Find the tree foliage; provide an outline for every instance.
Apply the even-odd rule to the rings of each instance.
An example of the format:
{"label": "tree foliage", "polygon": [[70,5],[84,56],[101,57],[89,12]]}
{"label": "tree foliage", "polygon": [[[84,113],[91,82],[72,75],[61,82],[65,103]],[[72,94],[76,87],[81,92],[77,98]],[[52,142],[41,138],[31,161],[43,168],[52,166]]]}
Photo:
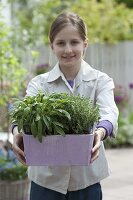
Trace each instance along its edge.
{"label": "tree foliage", "polygon": [[[107,42],[112,43],[117,41],[126,40],[133,40],[133,10],[129,9],[123,4],[118,4],[113,0],[108,1],[106,0],[102,0],[99,2],[95,0],[76,0],[72,1],[68,0],[51,0],[49,1],[37,1],[31,4],[30,2],[25,6],[21,4],[21,13],[19,8],[14,10],[15,16],[15,22],[17,25],[19,34],[15,34],[18,36],[18,43],[21,42],[20,45],[25,44],[30,44],[36,46],[42,45],[44,43],[48,43],[48,34],[51,23],[56,16],[61,12],[65,10],[73,11],[77,13],[82,16],[86,23],[88,28],[88,37],[91,42]],[[18,2],[20,0],[15,0]]]}
{"label": "tree foliage", "polygon": [[0,16],[0,47],[1,45],[0,52],[0,106],[5,106],[11,97],[14,96],[18,95],[22,87],[23,80],[25,71],[21,66],[19,61],[15,54],[15,53],[12,47],[12,43],[10,35],[10,30],[7,26],[2,19],[2,16]]}
{"label": "tree foliage", "polygon": [[101,0],[101,2],[97,4],[95,0],[85,1],[87,0],[79,0],[77,4],[73,6],[73,10],[77,13],[82,16],[86,23],[88,28],[88,37],[91,43],[92,42],[102,42],[113,43],[119,41],[125,40],[129,40],[133,39],[133,14],[132,10],[130,10],[125,6],[121,4],[120,5],[116,4],[113,0],[108,1],[106,0]]}
{"label": "tree foliage", "polygon": [[[70,0],[63,0],[65,1],[57,0],[52,0],[48,1],[48,0],[36,2],[32,3],[34,4],[29,3],[22,6],[22,2],[21,5],[19,0],[15,0],[19,3],[16,9],[14,4],[13,8],[14,6],[13,13],[14,17],[15,31],[16,33],[16,25],[17,27],[17,33],[19,34],[15,34],[14,40],[16,40],[19,47],[25,46],[23,44],[31,46],[35,46],[37,47],[45,43],[48,43],[48,36],[50,24],[57,15],[58,14],[62,11],[66,9],[71,7],[71,3],[72,4]],[[21,11],[20,13],[20,9],[21,7]]]}
{"label": "tree foliage", "polygon": [[125,4],[127,7],[132,8],[133,8],[133,0],[116,0],[116,2]]}

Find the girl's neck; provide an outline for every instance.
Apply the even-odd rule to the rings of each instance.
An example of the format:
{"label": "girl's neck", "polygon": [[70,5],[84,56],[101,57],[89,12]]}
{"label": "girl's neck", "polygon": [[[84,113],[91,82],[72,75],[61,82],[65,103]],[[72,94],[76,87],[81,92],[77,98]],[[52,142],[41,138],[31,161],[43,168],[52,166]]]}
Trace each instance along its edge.
{"label": "girl's neck", "polygon": [[77,66],[66,66],[68,67],[60,66],[60,68],[61,70],[67,80],[74,80],[78,73],[80,69],[81,65],[81,64]]}

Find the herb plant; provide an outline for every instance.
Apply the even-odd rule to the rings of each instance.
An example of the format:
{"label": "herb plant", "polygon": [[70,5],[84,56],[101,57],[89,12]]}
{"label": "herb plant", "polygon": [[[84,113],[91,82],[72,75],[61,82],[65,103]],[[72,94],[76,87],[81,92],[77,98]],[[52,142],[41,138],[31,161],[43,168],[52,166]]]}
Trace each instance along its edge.
{"label": "herb plant", "polygon": [[27,167],[23,165],[15,165],[17,166],[13,165],[15,166],[11,168],[5,168],[4,170],[0,171],[0,181],[9,180],[7,181],[12,181],[23,180],[27,178]]}
{"label": "herb plant", "polygon": [[7,156],[2,154],[2,150],[1,148],[0,161],[0,181],[11,181],[22,180],[27,179],[27,166],[22,165],[20,162],[16,161],[15,156],[14,154],[13,156],[13,152],[12,154],[10,149],[10,153],[8,152]]}
{"label": "herb plant", "polygon": [[19,99],[14,102],[13,108],[10,114],[12,123],[17,123],[19,131],[23,130],[27,134],[32,134],[33,136],[38,138],[41,143],[42,137],[48,135],[55,135],[76,134],[83,134],[90,133],[95,123],[98,122],[99,116],[99,110],[98,105],[94,106],[90,99],[85,97],[69,95],[65,93],[61,93],[43,94],[40,92],[35,96],[27,96],[23,99]]}

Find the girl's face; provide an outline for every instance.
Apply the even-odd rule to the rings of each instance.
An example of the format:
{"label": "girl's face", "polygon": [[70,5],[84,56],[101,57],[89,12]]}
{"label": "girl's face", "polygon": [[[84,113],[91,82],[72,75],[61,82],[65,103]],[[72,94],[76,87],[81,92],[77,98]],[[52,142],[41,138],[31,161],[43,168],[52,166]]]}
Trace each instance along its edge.
{"label": "girl's face", "polygon": [[52,44],[52,48],[59,62],[60,67],[70,67],[74,66],[75,67],[79,67],[81,63],[81,60],[83,56],[83,53],[87,45],[87,41],[83,41],[83,40],[80,35],[76,27],[72,26],[73,25],[69,25],[64,28],[56,35]]}

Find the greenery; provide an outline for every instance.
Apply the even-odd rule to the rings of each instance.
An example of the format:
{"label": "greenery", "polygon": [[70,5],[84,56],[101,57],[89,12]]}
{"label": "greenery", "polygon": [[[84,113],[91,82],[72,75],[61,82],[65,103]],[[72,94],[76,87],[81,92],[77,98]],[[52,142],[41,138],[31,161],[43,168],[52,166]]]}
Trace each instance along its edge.
{"label": "greenery", "polygon": [[127,7],[132,8],[133,8],[133,0],[116,0],[116,2],[125,4]]}
{"label": "greenery", "polygon": [[60,93],[44,94],[40,93],[35,96],[26,96],[24,99],[15,101],[13,109],[10,115],[12,123],[17,123],[19,131],[23,130],[26,134],[33,134],[33,136],[38,138],[41,143],[42,137],[48,135],[55,135],[60,134],[58,135],[73,134],[83,134],[90,133],[95,123],[98,122],[99,116],[99,109],[97,105],[95,107],[92,103],[90,99],[84,97],[69,95],[65,93]]}
{"label": "greenery", "polygon": [[107,139],[105,142],[105,146],[108,148],[112,148],[125,147],[129,147],[133,146],[133,112],[132,112],[127,115],[129,116],[126,116],[122,113],[121,112],[119,117],[118,124],[119,128],[118,130],[117,137],[114,139]]}
{"label": "greenery", "polygon": [[116,103],[118,108],[121,113],[122,111],[122,110],[126,108],[127,106],[128,108],[129,101],[129,97],[127,91],[125,87],[119,84],[116,84],[115,86],[114,93],[114,97],[115,103]]}
{"label": "greenery", "polygon": [[[113,0],[108,1],[106,0],[102,0],[98,3],[97,4],[95,0],[85,1],[87,0],[79,0],[77,4],[71,9],[82,16],[86,23],[88,28],[88,37],[90,41],[90,42],[95,43],[99,42],[102,43],[104,42],[109,43],[114,43],[119,41],[128,40],[132,40],[133,38],[133,11],[129,9],[123,4],[118,4]],[[89,7],[89,11],[88,13],[88,9]]]}
{"label": "greenery", "polygon": [[[129,147],[133,147],[133,112],[132,105],[130,101],[130,97],[129,93],[123,85],[117,84],[115,86],[114,94],[114,98],[117,106],[119,110],[118,128],[118,131],[115,139],[109,138],[105,141],[105,146],[108,148],[112,148]],[[132,81],[129,85],[130,92],[132,92],[133,86]]]}
{"label": "greenery", "polygon": [[6,168],[2,171],[0,171],[0,181],[8,180],[9,181],[23,180],[27,178],[27,167],[23,165],[17,165],[11,168]]}
{"label": "greenery", "polygon": [[[58,0],[34,1],[34,3],[30,1],[24,1],[24,3],[18,0],[16,0],[14,4],[12,1],[12,7],[13,25],[15,28],[14,40],[17,40],[17,45],[24,46],[24,47],[28,45],[32,46],[37,47],[45,43],[46,45],[48,42],[48,36],[50,25],[55,17],[61,12],[67,10],[73,11],[77,13],[82,16],[86,23],[88,28],[88,38],[91,43],[104,42],[113,43],[118,41],[127,40],[133,40],[133,13],[132,9],[127,8],[124,4],[117,4],[115,0],[106,1],[108,0],[102,0],[99,2],[95,0],[76,0],[72,1],[68,0]],[[15,6],[16,2],[18,5],[17,7]]]}
{"label": "greenery", "polygon": [[7,103],[11,98],[11,97],[16,96],[18,95],[23,87],[23,85],[25,70],[22,68],[20,63],[16,56],[14,51],[12,47],[12,43],[10,35],[10,30],[7,26],[2,20],[2,16],[0,16],[0,41],[1,45],[0,52],[0,92],[0,106],[5,106]]}
{"label": "greenery", "polygon": [[1,145],[0,143],[0,181],[4,181],[5,180],[10,181],[23,180],[27,178],[27,167],[21,164],[17,159],[17,158],[12,149],[12,146],[10,142],[9,141],[3,142],[5,141],[0,141]]}
{"label": "greenery", "polygon": [[11,98],[19,95],[21,90],[21,94],[25,86],[25,77],[26,69],[23,68],[21,62],[22,61],[18,59],[12,45],[13,44],[12,42],[11,33],[12,35],[11,29],[5,22],[5,20],[2,15],[2,10],[3,8],[0,2],[0,47],[1,45],[0,52],[0,112],[4,114],[0,116],[0,129],[3,131],[8,131],[9,127],[8,120],[8,109],[10,106],[11,102]]}
{"label": "greenery", "polygon": [[37,65],[35,69],[35,75],[37,75],[45,73],[50,69],[49,66],[49,64],[47,63],[42,63],[44,64]]}
{"label": "greenery", "polygon": [[[48,43],[48,36],[50,24],[57,14],[61,12],[69,7],[70,8],[72,4],[71,0],[67,0],[61,1],[62,0],[57,0],[33,1],[22,1],[16,0],[15,2],[13,1],[8,1],[11,3],[13,20],[13,26],[15,27],[14,31],[15,33],[13,36],[13,40],[17,42],[17,46],[25,49],[27,45],[31,48],[39,47],[45,43]],[[15,6],[17,3],[17,7]],[[17,25],[17,30],[16,28]]]}

